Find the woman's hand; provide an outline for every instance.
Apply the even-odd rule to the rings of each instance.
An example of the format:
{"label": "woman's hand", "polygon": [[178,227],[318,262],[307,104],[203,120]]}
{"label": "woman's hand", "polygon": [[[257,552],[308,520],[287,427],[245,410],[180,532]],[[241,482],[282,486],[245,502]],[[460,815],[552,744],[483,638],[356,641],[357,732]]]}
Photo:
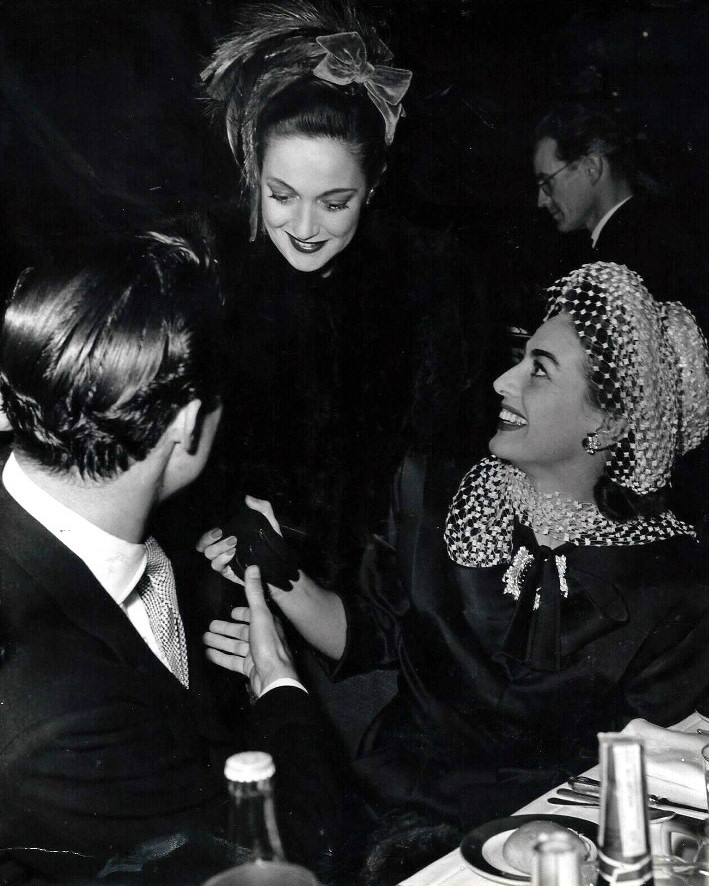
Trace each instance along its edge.
{"label": "woman's hand", "polygon": [[298,566],[294,553],[282,538],[281,530],[269,502],[246,495],[245,504],[232,520],[234,531],[223,537],[224,532],[220,529],[211,530],[200,538],[196,549],[206,555],[215,570],[228,579],[241,584],[245,568],[249,565],[258,565],[265,581],[272,587],[289,592],[299,576]]}
{"label": "woman's hand", "polygon": [[298,679],[290,652],[285,641],[281,625],[269,610],[264,598],[259,570],[254,565],[246,569],[244,584],[249,607],[236,607],[232,612],[233,622],[214,620],[203,637],[206,648],[206,658],[218,665],[247,677],[254,695],[258,697],[266,687],[281,678]]}
{"label": "woman's hand", "polygon": [[222,539],[222,528],[215,528],[202,535],[196,545],[197,551],[203,554],[210,562],[212,568],[230,581],[243,585],[243,581],[237,577],[229,565],[236,553],[236,536],[230,536]]}
{"label": "woman's hand", "polygon": [[[253,544],[244,544],[243,552],[236,533],[224,533],[222,529],[214,529],[204,534],[197,543],[197,548],[211,563],[213,569],[232,582],[244,584],[238,571],[252,563],[259,566],[262,581],[267,582],[271,598],[299,633],[320,652],[337,661],[342,655],[346,644],[347,621],[343,603],[338,595],[322,588],[298,568],[293,556],[282,538],[279,525],[269,502],[248,496],[244,499],[249,510],[259,512],[265,539],[252,535]],[[230,622],[213,622],[210,635],[221,634],[225,642],[235,640],[246,641],[248,630],[238,629]],[[231,646],[212,645],[213,651],[234,654]],[[225,658],[216,662],[227,668]],[[284,583],[273,583],[274,576]]]}

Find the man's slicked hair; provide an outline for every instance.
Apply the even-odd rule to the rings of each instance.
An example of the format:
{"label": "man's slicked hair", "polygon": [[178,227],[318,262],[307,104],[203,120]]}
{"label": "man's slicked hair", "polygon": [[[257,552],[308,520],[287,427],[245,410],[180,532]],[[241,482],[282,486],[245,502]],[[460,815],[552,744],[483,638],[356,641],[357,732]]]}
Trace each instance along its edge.
{"label": "man's slicked hair", "polygon": [[70,261],[44,271],[29,269],[22,274],[7,307],[0,336],[0,394],[20,451],[48,468],[65,471],[76,468],[83,478],[108,479],[127,469],[135,461],[144,460],[183,406],[197,398],[207,410],[216,404],[220,366],[219,335],[222,299],[206,248],[180,238],[150,233],[109,249],[90,261]]}

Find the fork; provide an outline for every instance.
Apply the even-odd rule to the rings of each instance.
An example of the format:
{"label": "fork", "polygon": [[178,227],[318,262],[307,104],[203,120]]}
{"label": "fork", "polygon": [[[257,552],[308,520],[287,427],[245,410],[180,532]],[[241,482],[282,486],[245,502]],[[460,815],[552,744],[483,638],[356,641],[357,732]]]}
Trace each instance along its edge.
{"label": "fork", "polygon": [[[586,776],[579,776],[567,780],[573,790],[578,794],[593,797],[598,796],[600,792],[600,781]],[[665,797],[661,797],[653,794],[647,794],[647,800],[650,805],[669,807],[697,812],[706,813],[705,809],[694,805],[678,802]]]}

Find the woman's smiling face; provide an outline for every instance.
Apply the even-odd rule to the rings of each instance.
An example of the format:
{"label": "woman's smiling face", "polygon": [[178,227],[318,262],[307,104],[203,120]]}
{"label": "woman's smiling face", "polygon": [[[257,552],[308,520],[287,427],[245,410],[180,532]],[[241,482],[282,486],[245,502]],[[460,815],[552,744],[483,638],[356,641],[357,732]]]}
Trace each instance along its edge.
{"label": "woman's smiling face", "polygon": [[309,272],[321,269],[349,244],[356,232],[367,191],[367,182],[359,162],[346,144],[327,137],[315,138],[288,135],[270,137],[265,150],[261,173],[261,213],[264,226],[275,246],[292,266],[300,271]]}
{"label": "woman's smiling face", "polygon": [[587,492],[603,470],[603,456],[591,458],[582,447],[583,438],[603,425],[605,414],[591,403],[585,367],[585,354],[571,321],[567,315],[559,314],[543,324],[527,343],[523,360],[494,381],[495,391],[503,397],[497,432],[490,442],[490,452],[524,471],[544,491],[558,490],[577,498],[580,491]]}

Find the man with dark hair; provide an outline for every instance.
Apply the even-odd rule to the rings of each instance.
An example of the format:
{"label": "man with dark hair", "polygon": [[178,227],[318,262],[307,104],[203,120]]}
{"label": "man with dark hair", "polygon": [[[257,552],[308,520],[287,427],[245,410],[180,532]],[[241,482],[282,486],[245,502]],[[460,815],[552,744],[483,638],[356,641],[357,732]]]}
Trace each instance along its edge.
{"label": "man with dark hair", "polygon": [[548,211],[561,233],[587,229],[591,238],[576,263],[606,261],[624,264],[641,275],[649,291],[659,300],[680,300],[689,306],[702,322],[706,311],[701,302],[697,282],[701,277],[698,254],[686,229],[686,219],[680,219],[677,207],[650,194],[642,184],[649,176],[641,176],[638,158],[638,140],[625,118],[601,105],[564,104],[547,114],[535,129],[534,168],[538,192],[538,206]]}
{"label": "man with dark hair", "polygon": [[[3,467],[0,500],[0,867],[16,864],[62,882],[96,875],[108,860],[133,852],[130,864],[144,869],[129,882],[196,882],[224,865],[228,799],[222,773],[225,758],[248,747],[270,751],[277,766],[277,810],[288,857],[315,867],[331,850],[337,825],[337,798],[323,733],[264,600],[258,573],[246,572],[246,592],[251,611],[249,649],[242,645],[243,667],[255,703],[249,707],[244,682],[232,677],[225,706],[242,712],[229,726],[219,717],[199,637],[192,636],[190,620],[196,571],[185,584],[147,528],[153,507],[194,480],[206,463],[220,418],[218,339],[221,299],[206,258],[185,241],[152,234],[100,258],[44,273],[29,271],[18,282],[0,333],[0,395],[15,438],[13,450]],[[180,846],[178,868],[160,868],[157,858]]]}
{"label": "man with dark hair", "polygon": [[594,248],[610,219],[633,195],[633,168],[630,147],[618,120],[610,114],[577,105],[563,106],[547,115],[537,126],[535,136],[534,168],[538,189],[538,205],[550,213],[560,231],[564,233],[584,228],[590,231]]}

